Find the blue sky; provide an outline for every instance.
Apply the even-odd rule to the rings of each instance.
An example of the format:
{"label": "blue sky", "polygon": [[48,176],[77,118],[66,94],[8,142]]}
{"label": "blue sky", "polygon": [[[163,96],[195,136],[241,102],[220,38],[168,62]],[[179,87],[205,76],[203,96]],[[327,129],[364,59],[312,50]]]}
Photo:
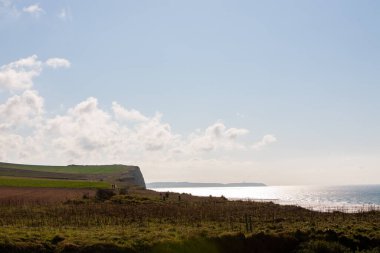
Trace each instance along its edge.
{"label": "blue sky", "polygon": [[[134,163],[141,166],[147,181],[260,181],[270,184],[312,184],[379,183],[380,117],[378,112],[380,108],[380,59],[380,3],[376,1],[109,1],[18,1],[2,0],[0,4],[0,31],[1,35],[0,62],[2,66],[36,55],[32,64],[44,66],[31,79],[31,87],[15,90],[0,79],[0,103],[5,114],[7,101],[17,95],[21,101],[29,96],[25,91],[36,91],[33,98],[43,101],[40,112],[27,112],[28,122],[4,114],[3,118],[12,117],[14,125],[1,132],[4,150],[8,139],[18,137],[24,148],[31,141],[42,150],[49,149],[56,153],[44,156],[36,151],[24,150],[17,155],[15,149],[4,152],[2,159],[11,162],[56,163]],[[39,136],[46,134],[44,127],[61,118],[72,125],[81,121],[72,112],[82,103],[91,104],[97,111],[88,121],[100,126],[92,131],[76,130],[78,139],[67,139],[72,133],[55,132],[51,138],[53,145]],[[83,145],[83,137],[105,131],[97,120],[100,114],[112,118],[104,120],[103,124],[116,125],[115,129],[106,128],[115,136],[100,136],[97,144]],[[52,58],[66,59],[70,64],[54,68],[45,62]],[[165,131],[165,136],[152,146],[152,137],[144,133]],[[108,142],[117,135],[130,149],[121,149]],[[115,110],[115,102],[124,109],[123,115],[134,122],[121,121]],[[180,146],[182,156],[178,157],[172,153]],[[134,149],[132,143],[139,141],[144,143]],[[31,114],[43,121],[30,121]]]}

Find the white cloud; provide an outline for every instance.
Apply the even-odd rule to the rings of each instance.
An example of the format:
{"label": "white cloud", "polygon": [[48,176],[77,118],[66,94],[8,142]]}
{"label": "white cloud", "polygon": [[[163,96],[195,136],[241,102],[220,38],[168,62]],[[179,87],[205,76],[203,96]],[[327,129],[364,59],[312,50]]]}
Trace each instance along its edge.
{"label": "white cloud", "polygon": [[32,88],[33,84],[33,80],[40,75],[43,70],[43,67],[46,66],[54,68],[66,68],[70,67],[70,63],[67,59],[61,58],[51,58],[47,60],[45,64],[44,64],[38,59],[37,55],[31,55],[33,56],[26,57],[2,66],[0,68],[0,89],[14,92],[17,91],[21,91]]}
{"label": "white cloud", "polygon": [[205,132],[205,135],[210,137],[211,138],[218,138],[222,137],[223,133],[224,133],[226,128],[224,124],[220,123],[215,123],[207,128]]}
{"label": "white cloud", "polygon": [[177,137],[172,131],[170,125],[166,123],[162,123],[161,120],[162,115],[157,113],[154,117],[145,122],[138,125],[135,129],[136,136],[138,140],[142,140],[144,144],[144,148],[149,151],[166,150],[174,144]]}
{"label": "white cloud", "polygon": [[113,102],[112,105],[112,110],[116,119],[121,120],[126,120],[139,122],[148,120],[149,119],[138,111],[134,109],[128,110],[120,105],[116,102]]}
{"label": "white cloud", "polygon": [[[197,164],[216,155],[227,154],[236,150],[247,152],[253,152],[241,139],[249,133],[248,129],[228,127],[223,122],[217,122],[201,130],[196,130],[187,135],[182,135],[175,132],[169,123],[163,121],[160,113],[150,116],[145,115],[135,109],[128,109],[114,101],[108,111],[100,107],[97,98],[90,97],[75,105],[59,115],[45,114],[44,99],[33,89],[33,78],[41,74],[44,66],[63,66],[62,62],[56,65],[58,58],[52,58],[43,63],[34,55],[2,66],[0,70],[0,87],[12,91],[21,89],[22,94],[12,94],[7,100],[0,104],[0,138],[1,160],[31,163],[64,164],[72,163],[85,164],[123,163],[128,164],[166,164],[172,166],[179,163],[189,167],[192,161],[198,160]],[[265,135],[262,142],[266,144],[274,141],[269,137]]]}
{"label": "white cloud", "polygon": [[241,144],[236,140],[238,136],[242,136],[247,134],[250,132],[246,129],[230,128],[228,129],[222,122],[218,122],[206,128],[204,132],[194,133],[190,136],[189,141],[191,147],[194,152],[203,151],[211,151],[218,148],[223,149],[229,150],[234,149],[241,149],[246,147],[242,144]]}
{"label": "white cloud", "polygon": [[38,5],[40,4],[35,4],[25,7],[21,10],[24,10],[22,11],[28,13],[36,17],[39,17],[42,13],[46,12]]}
{"label": "white cloud", "polygon": [[40,118],[44,111],[43,107],[44,103],[44,99],[40,96],[39,96],[37,91],[29,90],[25,90],[22,95],[15,95],[9,98],[4,104],[0,104],[0,128],[3,129],[16,128],[19,126],[26,125],[32,127],[36,126],[37,122]]}
{"label": "white cloud", "polygon": [[245,135],[249,133],[249,130],[245,129],[229,128],[231,129],[228,129],[225,133],[225,134],[228,138],[235,139],[240,136],[241,136]]}
{"label": "white cloud", "polygon": [[257,150],[261,149],[261,148],[277,141],[276,137],[273,135],[267,134],[269,135],[265,135],[262,139],[262,140],[254,144],[252,147]]}
{"label": "white cloud", "polygon": [[[114,102],[111,112],[100,109],[96,98],[91,97],[70,108],[62,115],[49,117],[44,113],[43,100],[36,91],[27,90],[21,95],[11,96],[5,103],[0,105],[0,116],[1,120],[0,135],[18,135],[17,129],[28,126],[30,130],[16,138],[21,138],[18,143],[24,143],[29,140],[30,145],[22,145],[18,147],[19,152],[18,161],[28,158],[30,162],[49,163],[130,163],[146,161],[164,161],[176,159],[188,159],[199,155],[203,156],[203,152],[217,150],[224,151],[245,148],[243,144],[238,142],[236,137],[249,133],[246,129],[228,128],[222,123],[218,122],[201,131],[196,131],[186,136],[174,133],[169,123],[162,122],[162,114],[157,114],[151,117],[136,113],[128,114],[134,110],[129,110]],[[3,153],[4,159],[16,158],[12,149],[6,148]],[[122,117],[116,117],[114,112],[120,109]],[[32,159],[44,159],[42,161]],[[124,112],[128,112],[125,117]]]}
{"label": "white cloud", "polygon": [[11,91],[20,90],[24,90],[32,87],[33,83],[33,78],[39,76],[42,70],[41,63],[38,59],[36,55],[32,55],[32,56],[15,61],[0,67],[0,89],[11,90]]}
{"label": "white cloud", "polygon": [[[0,101],[0,160],[7,162],[50,164],[98,164],[117,163],[141,165],[146,181],[164,180],[225,181],[257,181],[272,184],[307,182],[312,183],[325,182],[318,176],[330,174],[334,176],[342,172],[338,168],[352,171],[338,182],[330,183],[358,183],[357,175],[360,175],[362,182],[377,183],[379,158],[375,155],[359,157],[353,161],[346,161],[338,157],[324,160],[317,157],[285,160],[277,159],[273,161],[257,160],[250,158],[261,154],[255,151],[277,141],[273,134],[264,135],[261,140],[253,145],[247,144],[248,129],[230,127],[220,121],[204,128],[185,135],[178,134],[168,122],[163,122],[161,113],[151,116],[145,115],[134,109],[127,109],[115,101],[109,109],[102,109],[97,98],[88,98],[58,115],[45,112],[44,100],[33,87],[33,82],[46,65],[34,55],[0,66],[0,89],[12,91],[7,99]],[[235,151],[246,152],[240,157],[234,155]],[[369,168],[357,170],[357,166],[364,166]],[[306,165],[314,170],[305,170]],[[301,177],[305,172],[308,177]],[[13,90],[20,93],[13,94]]]}
{"label": "white cloud", "polygon": [[55,69],[60,68],[68,68],[72,65],[71,64],[67,59],[61,58],[49,58],[45,63],[47,66]]}

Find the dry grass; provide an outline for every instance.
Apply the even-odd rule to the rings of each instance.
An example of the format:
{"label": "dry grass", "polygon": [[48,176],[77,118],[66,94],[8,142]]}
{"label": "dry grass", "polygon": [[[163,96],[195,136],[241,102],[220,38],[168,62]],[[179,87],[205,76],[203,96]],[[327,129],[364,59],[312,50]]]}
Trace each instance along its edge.
{"label": "dry grass", "polygon": [[[57,244],[64,248],[66,244],[82,247],[104,243],[125,249],[150,252],[158,245],[172,245],[176,250],[178,245],[184,245],[193,238],[203,238],[220,246],[227,240],[232,240],[231,245],[243,244],[245,248],[259,245],[267,247],[275,242],[292,250],[310,247],[323,247],[331,241],[349,249],[359,248],[365,250],[380,246],[380,212],[370,212],[353,214],[339,213],[320,213],[293,206],[281,206],[271,203],[262,203],[243,201],[228,201],[222,198],[208,197],[196,197],[186,194],[171,193],[167,194],[144,190],[130,190],[127,195],[117,195],[106,201],[102,202],[92,199],[79,199],[62,203],[37,200],[29,201],[10,202],[0,199],[0,243],[18,245],[25,242],[29,245],[51,245],[54,237],[58,235],[64,239]],[[68,194],[66,189],[58,194]],[[312,243],[317,239],[323,243]],[[219,248],[217,252],[226,252]]]}

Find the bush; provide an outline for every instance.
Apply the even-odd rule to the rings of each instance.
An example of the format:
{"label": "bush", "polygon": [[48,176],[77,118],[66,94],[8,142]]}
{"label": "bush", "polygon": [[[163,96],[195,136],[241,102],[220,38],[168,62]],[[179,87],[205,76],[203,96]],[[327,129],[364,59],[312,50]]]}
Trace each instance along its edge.
{"label": "bush", "polygon": [[120,188],[119,191],[120,196],[121,195],[125,195],[129,193],[128,192],[127,188]]}
{"label": "bush", "polygon": [[65,240],[65,238],[59,235],[56,235],[56,237],[55,235],[51,241],[52,244],[59,244],[57,243],[61,242]]}
{"label": "bush", "polygon": [[100,200],[102,201],[111,199],[114,195],[116,195],[114,191],[110,189],[98,189],[96,192],[96,199]]}
{"label": "bush", "polygon": [[323,241],[317,240],[319,241],[311,241],[304,244],[301,247],[297,252],[300,253],[349,253],[352,251],[347,248],[336,242]]}

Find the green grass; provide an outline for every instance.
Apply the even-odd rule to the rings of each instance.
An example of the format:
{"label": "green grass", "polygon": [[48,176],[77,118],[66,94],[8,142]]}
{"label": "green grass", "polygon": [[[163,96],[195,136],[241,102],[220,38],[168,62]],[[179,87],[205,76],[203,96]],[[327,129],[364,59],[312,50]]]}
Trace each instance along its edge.
{"label": "green grass", "polygon": [[76,180],[56,180],[46,179],[28,178],[6,177],[0,177],[0,186],[17,187],[38,187],[61,188],[109,188],[109,183],[105,182],[86,181]]}
{"label": "green grass", "polygon": [[[380,246],[380,212],[354,213],[320,213],[293,206],[281,206],[271,203],[261,203],[245,201],[230,201],[214,197],[196,197],[185,194],[178,198],[179,194],[171,193],[164,200],[160,193],[146,190],[130,189],[127,195],[117,195],[103,202],[98,199],[79,199],[62,203],[50,203],[11,201],[0,202],[0,252],[43,252],[47,253],[70,252],[120,252],[173,253],[180,252],[189,253],[208,252],[223,253],[236,252],[285,252],[300,253],[323,252],[353,252],[370,253],[379,252]],[[252,223],[252,229],[247,229],[247,215]]]}
{"label": "green grass", "polygon": [[[129,195],[115,196],[105,202],[89,199],[73,202],[46,204],[0,203],[0,249],[9,249],[4,252],[32,252],[32,249],[39,248],[39,252],[78,252],[120,252],[173,253],[180,252],[189,253],[208,252],[223,253],[236,252],[290,252],[295,253],[328,252],[354,252],[369,253],[379,252],[380,240],[380,232],[378,228],[380,213],[374,212],[353,214],[333,213],[319,213],[295,207],[279,206],[272,203],[261,203],[238,201],[225,201],[218,198],[200,198],[183,195],[182,201],[178,201],[178,195],[171,193],[167,200],[159,199],[160,193],[136,191],[131,191]],[[252,217],[253,231],[246,231],[245,215]],[[276,217],[282,217],[281,221],[276,221]],[[58,243],[54,242],[56,238],[60,239]],[[123,203],[122,199],[129,201]]]}
{"label": "green grass", "polygon": [[18,169],[36,171],[52,172],[63,173],[86,174],[102,174],[126,172],[133,166],[119,165],[79,165],[59,166],[55,166],[33,165],[15,164],[5,163],[0,163],[0,168],[5,168]]}

